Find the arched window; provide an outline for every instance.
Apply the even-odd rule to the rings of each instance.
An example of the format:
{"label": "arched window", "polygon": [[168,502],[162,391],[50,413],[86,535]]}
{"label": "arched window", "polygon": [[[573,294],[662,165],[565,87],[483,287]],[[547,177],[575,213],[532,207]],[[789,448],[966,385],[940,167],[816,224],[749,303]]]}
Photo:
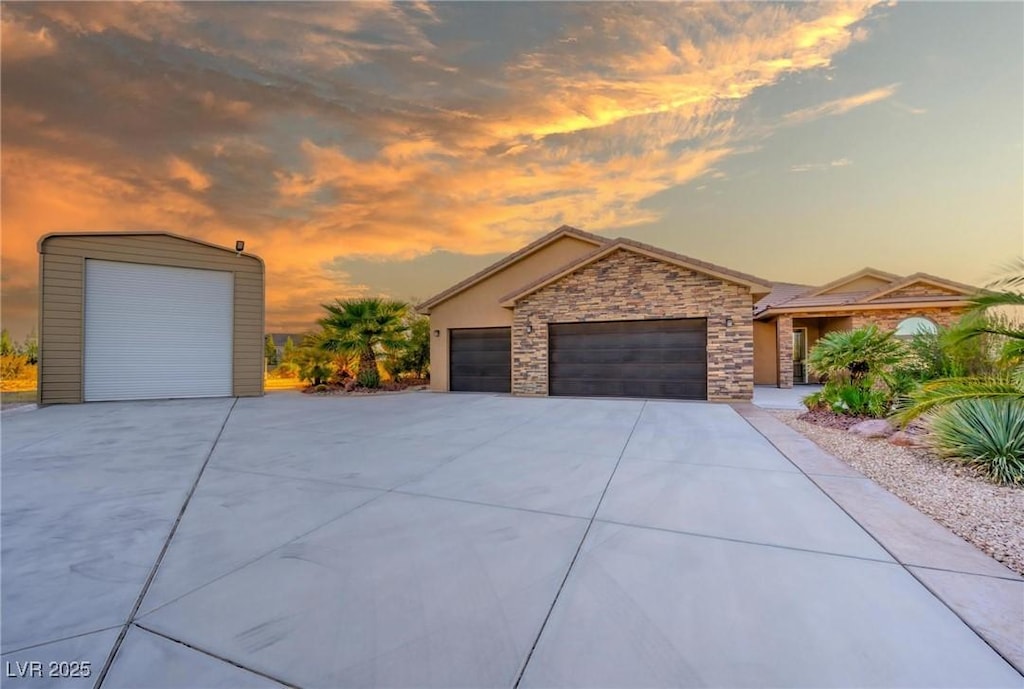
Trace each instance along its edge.
{"label": "arched window", "polygon": [[911,338],[916,335],[921,334],[933,334],[937,333],[937,327],[935,323],[927,318],[914,316],[906,319],[900,322],[896,330],[896,337],[903,338]]}

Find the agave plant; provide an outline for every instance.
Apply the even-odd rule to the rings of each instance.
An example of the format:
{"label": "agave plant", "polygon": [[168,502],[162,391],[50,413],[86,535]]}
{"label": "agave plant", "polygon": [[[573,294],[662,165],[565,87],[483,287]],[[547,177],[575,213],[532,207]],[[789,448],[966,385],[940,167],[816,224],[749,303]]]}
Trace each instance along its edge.
{"label": "agave plant", "polygon": [[981,467],[994,481],[1004,484],[1024,485],[1024,400],[1008,398],[966,398],[948,404],[937,413],[932,425],[931,433],[934,443],[942,454],[964,463]]}

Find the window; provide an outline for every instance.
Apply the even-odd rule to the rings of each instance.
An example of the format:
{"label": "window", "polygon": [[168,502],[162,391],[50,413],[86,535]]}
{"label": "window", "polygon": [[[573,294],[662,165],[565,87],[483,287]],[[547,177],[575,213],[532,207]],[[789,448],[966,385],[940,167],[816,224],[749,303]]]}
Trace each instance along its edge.
{"label": "window", "polygon": [[911,338],[916,335],[921,334],[934,334],[938,331],[936,324],[927,318],[914,316],[906,319],[899,323],[895,333],[897,338]]}

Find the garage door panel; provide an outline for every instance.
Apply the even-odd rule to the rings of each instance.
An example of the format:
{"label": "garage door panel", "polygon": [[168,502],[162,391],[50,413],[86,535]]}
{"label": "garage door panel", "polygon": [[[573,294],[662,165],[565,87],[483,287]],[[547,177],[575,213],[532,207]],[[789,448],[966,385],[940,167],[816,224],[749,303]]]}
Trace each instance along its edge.
{"label": "garage door panel", "polygon": [[707,381],[706,319],[674,319],[668,320],[624,321],[589,323],[549,324],[549,394],[556,395],[707,399]]}
{"label": "garage door panel", "polygon": [[85,344],[84,397],[86,401],[222,396],[232,395],[233,333],[233,273],[227,272],[87,259],[85,293]]}
{"label": "garage door panel", "polygon": [[449,386],[452,391],[479,392],[511,392],[511,329],[507,327],[491,328],[454,329],[449,332]]}

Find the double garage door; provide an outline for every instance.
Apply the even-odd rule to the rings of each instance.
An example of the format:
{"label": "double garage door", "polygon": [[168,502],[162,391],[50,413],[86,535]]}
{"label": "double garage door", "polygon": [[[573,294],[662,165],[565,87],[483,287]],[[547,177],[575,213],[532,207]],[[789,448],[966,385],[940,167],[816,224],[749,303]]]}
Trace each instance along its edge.
{"label": "double garage door", "polygon": [[227,396],[232,395],[233,343],[233,273],[226,272],[96,260],[87,260],[85,282],[84,400],[92,401]]}
{"label": "double garage door", "polygon": [[[549,394],[555,396],[601,396],[684,399],[707,399],[707,327],[706,318],[549,324]],[[511,334],[509,328],[451,330],[451,390],[509,392],[511,378]]]}

